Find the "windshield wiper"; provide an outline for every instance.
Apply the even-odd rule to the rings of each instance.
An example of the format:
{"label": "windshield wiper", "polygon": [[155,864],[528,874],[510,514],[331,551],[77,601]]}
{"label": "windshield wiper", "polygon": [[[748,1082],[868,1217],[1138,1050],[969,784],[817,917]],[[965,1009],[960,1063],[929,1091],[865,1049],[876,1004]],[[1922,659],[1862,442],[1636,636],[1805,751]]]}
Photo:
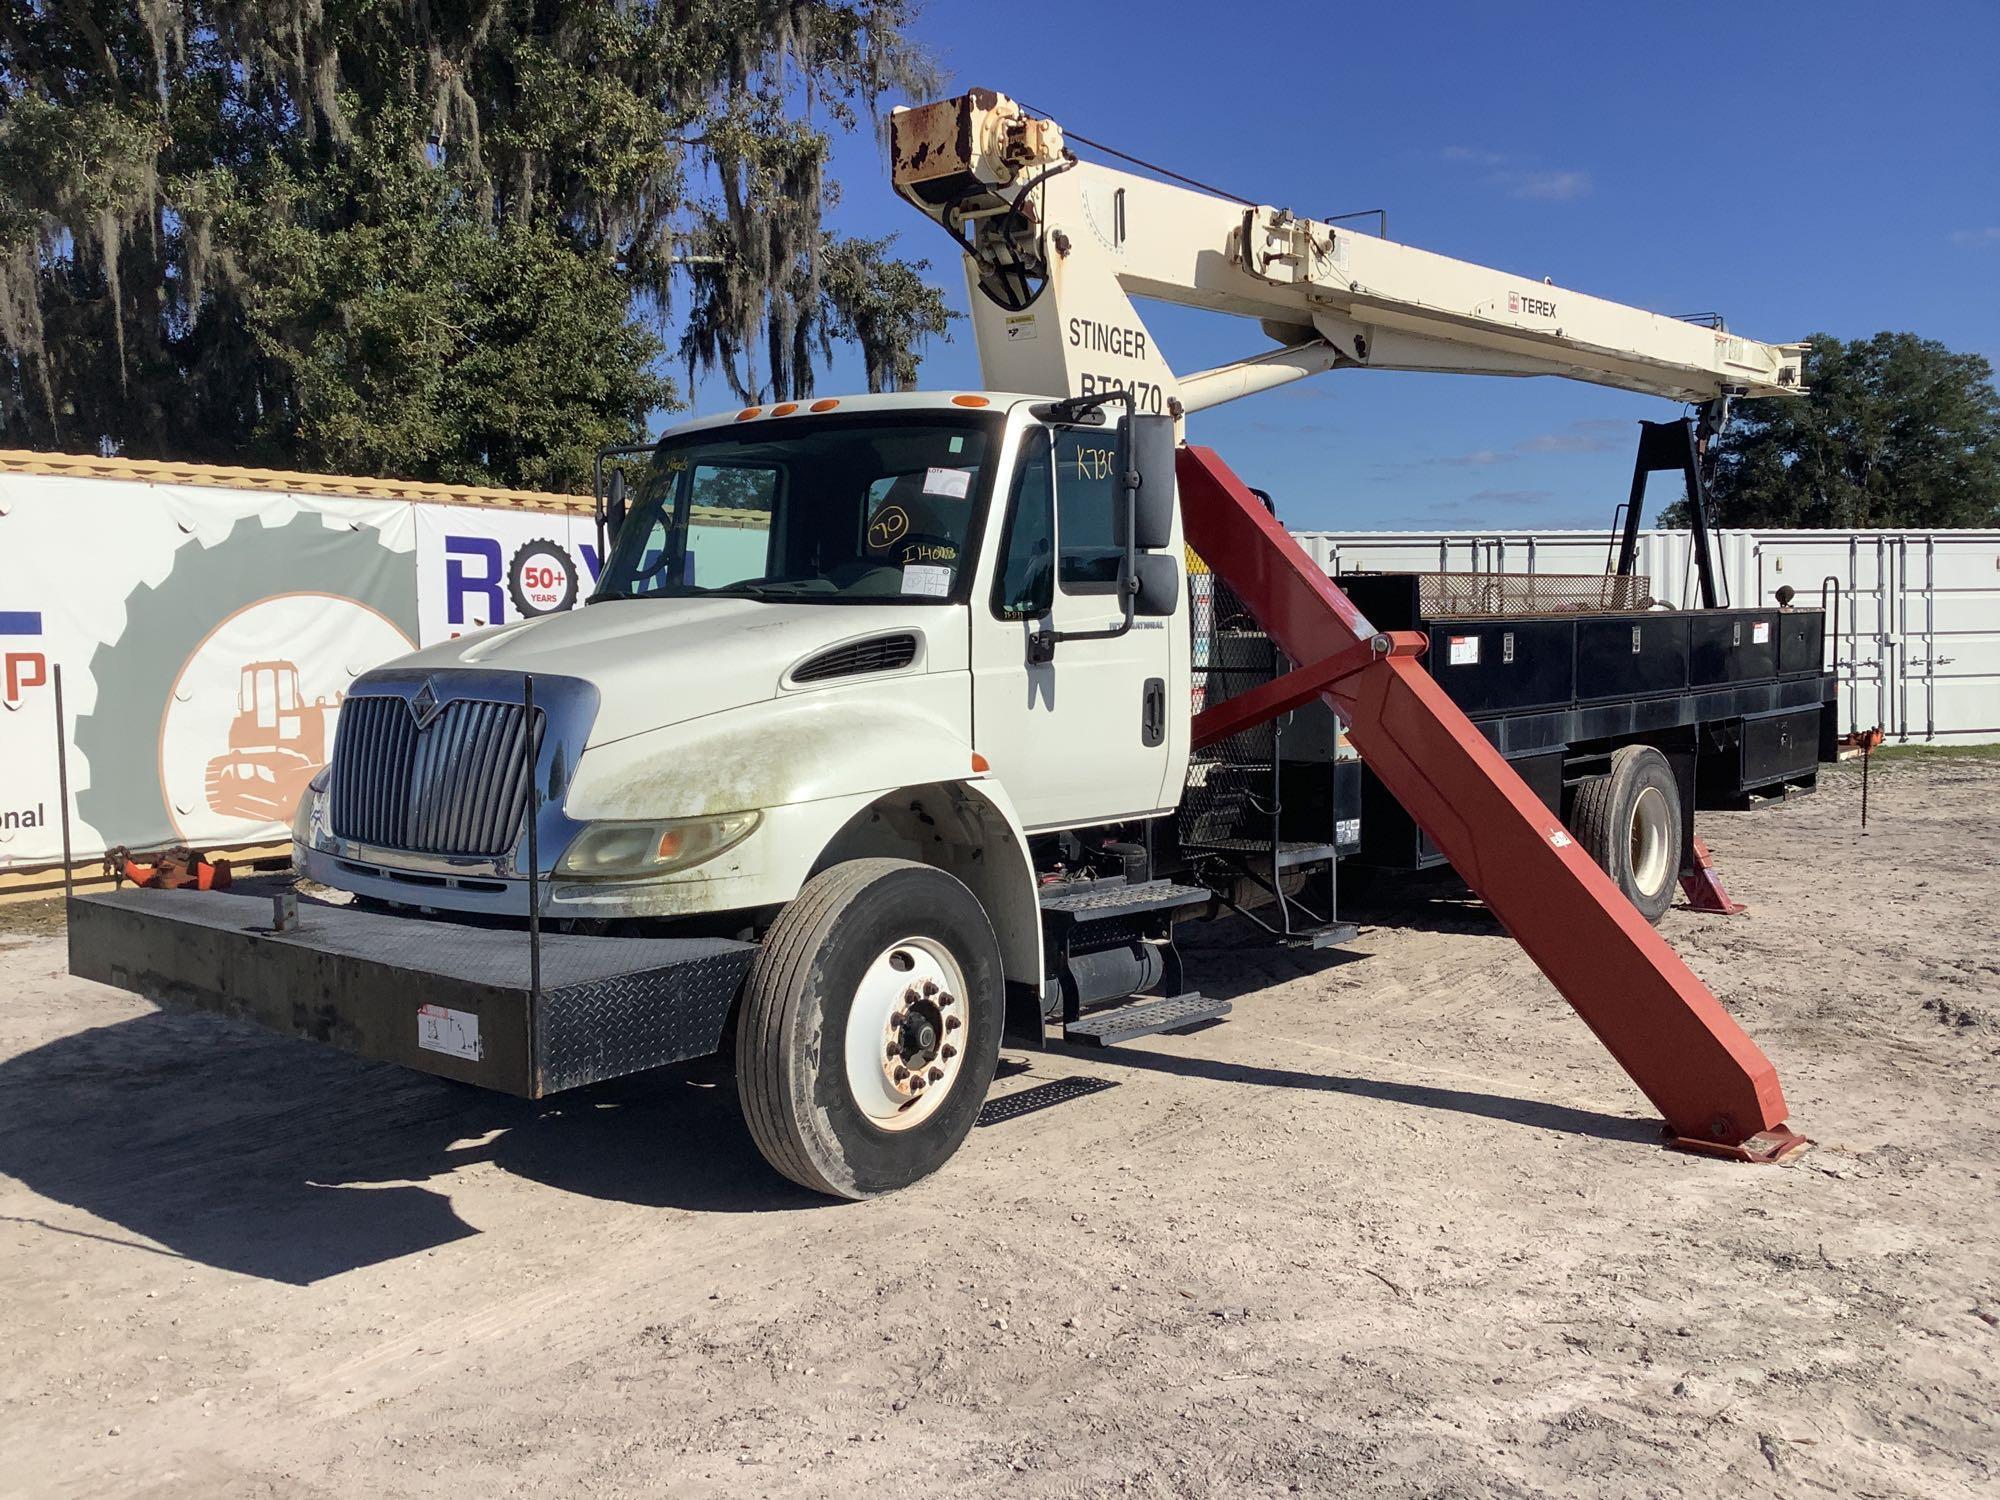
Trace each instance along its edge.
{"label": "windshield wiper", "polygon": [[675,585],[639,592],[622,589],[599,590],[586,603],[592,603],[640,599],[683,599],[746,596],[761,602],[775,602],[800,598],[821,593],[838,593],[834,589],[817,590],[804,583],[766,584],[745,582],[713,588],[683,585]]}

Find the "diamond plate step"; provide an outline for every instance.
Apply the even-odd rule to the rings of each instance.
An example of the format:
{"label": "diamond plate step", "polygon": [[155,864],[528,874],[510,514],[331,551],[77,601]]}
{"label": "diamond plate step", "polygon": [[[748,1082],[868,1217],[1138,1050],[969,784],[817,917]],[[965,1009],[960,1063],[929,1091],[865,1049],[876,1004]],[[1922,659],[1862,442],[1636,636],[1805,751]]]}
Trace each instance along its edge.
{"label": "diamond plate step", "polygon": [[1078,1045],[1108,1046],[1226,1016],[1233,1007],[1228,1000],[1206,998],[1194,992],[1165,999],[1141,1000],[1091,1012],[1064,1025],[1063,1040]]}
{"label": "diamond plate step", "polygon": [[1086,922],[1182,908],[1209,902],[1212,894],[1205,888],[1179,885],[1163,878],[1139,883],[1110,880],[1082,882],[1048,888],[1040,898],[1041,909],[1046,916]]}
{"label": "diamond plate step", "polygon": [[1323,927],[1291,933],[1280,940],[1283,946],[1296,949],[1319,950],[1340,946],[1352,941],[1358,936],[1358,927],[1351,923],[1336,922]]}

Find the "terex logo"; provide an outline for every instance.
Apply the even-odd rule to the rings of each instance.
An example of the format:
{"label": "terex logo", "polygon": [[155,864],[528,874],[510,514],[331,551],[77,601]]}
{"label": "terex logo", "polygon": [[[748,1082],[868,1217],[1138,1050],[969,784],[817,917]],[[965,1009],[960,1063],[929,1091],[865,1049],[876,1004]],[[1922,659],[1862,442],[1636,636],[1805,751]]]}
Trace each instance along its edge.
{"label": "terex logo", "polygon": [[[16,650],[10,642],[0,653],[0,700],[13,707],[22,702],[28,689],[46,685],[48,681],[47,657],[42,651]],[[40,611],[0,611],[0,636],[41,636],[43,629]]]}
{"label": "terex logo", "polygon": [[1510,291],[1508,298],[1508,309],[1511,314],[1553,318],[1556,314],[1556,305],[1552,300]]}

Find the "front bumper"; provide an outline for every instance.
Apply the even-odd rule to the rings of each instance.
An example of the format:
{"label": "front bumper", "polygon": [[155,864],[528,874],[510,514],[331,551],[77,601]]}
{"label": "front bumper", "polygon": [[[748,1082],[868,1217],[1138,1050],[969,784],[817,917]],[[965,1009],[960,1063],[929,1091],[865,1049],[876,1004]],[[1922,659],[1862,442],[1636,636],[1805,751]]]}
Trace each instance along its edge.
{"label": "front bumper", "polygon": [[669,939],[543,934],[540,990],[531,987],[529,937],[521,931],[300,902],[295,925],[277,932],[268,896],[135,888],[73,896],[68,903],[70,971],[168,1005],[192,1006],[340,1048],[354,1054],[529,1098],[713,1053],[757,946],[721,938]]}

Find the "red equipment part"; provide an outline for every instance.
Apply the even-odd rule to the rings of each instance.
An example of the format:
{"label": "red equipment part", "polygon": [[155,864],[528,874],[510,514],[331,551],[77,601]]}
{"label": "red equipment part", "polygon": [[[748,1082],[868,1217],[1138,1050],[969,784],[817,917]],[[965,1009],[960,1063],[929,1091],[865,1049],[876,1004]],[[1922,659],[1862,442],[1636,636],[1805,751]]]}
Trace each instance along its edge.
{"label": "red equipment part", "polygon": [[231,862],[225,858],[212,859],[196,855],[188,846],[175,847],[156,857],[152,864],[139,861],[125,846],[113,846],[104,856],[105,874],[121,877],[142,888],[194,889],[203,891],[227,889],[232,885]]}
{"label": "red equipment part", "polygon": [[1699,835],[1692,840],[1695,859],[1694,872],[1680,876],[1680,883],[1691,910],[1706,913],[1733,915],[1744,913],[1747,908],[1733,901],[1714,866],[1712,855]]}
{"label": "red equipment part", "polygon": [[1664,1116],[1677,1146],[1748,1161],[1778,1161],[1810,1144],[1785,1125],[1787,1111],[1774,1067],[1709,992],[1418,663],[1422,636],[1379,633],[1212,450],[1188,445],[1179,451],[1177,474],[1188,543],[1235,592],[1298,669],[1261,689],[1195,716],[1192,734],[1197,748],[1322,695],[1335,708],[1369,767],[1446,856]]}

